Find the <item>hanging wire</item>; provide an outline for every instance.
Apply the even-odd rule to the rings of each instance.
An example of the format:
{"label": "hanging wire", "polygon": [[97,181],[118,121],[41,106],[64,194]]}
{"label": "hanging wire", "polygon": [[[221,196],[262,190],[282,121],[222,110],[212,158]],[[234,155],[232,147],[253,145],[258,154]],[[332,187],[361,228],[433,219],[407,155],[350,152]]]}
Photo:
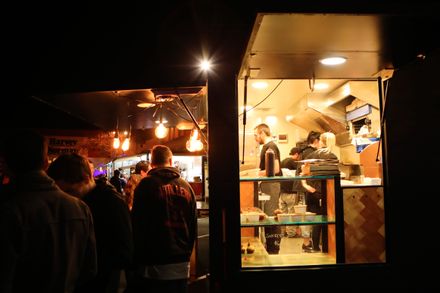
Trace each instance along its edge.
{"label": "hanging wire", "polygon": [[255,105],[251,108],[247,110],[245,108],[243,112],[244,113],[239,114],[239,117],[243,115],[246,111],[246,113],[254,109],[262,103],[272,95],[275,91],[281,84],[283,81],[284,80],[280,80],[280,81],[268,95]]}
{"label": "hanging wire", "polygon": [[117,117],[116,126],[115,138],[117,136],[119,136],[119,117]]}
{"label": "hanging wire", "polygon": [[185,109],[185,110],[190,117],[194,124],[198,130],[200,135],[203,139],[206,144],[208,144],[208,142],[207,138],[200,127],[197,121],[190,110],[189,109],[186,104],[183,100],[179,93],[177,93],[178,100],[179,100]]}

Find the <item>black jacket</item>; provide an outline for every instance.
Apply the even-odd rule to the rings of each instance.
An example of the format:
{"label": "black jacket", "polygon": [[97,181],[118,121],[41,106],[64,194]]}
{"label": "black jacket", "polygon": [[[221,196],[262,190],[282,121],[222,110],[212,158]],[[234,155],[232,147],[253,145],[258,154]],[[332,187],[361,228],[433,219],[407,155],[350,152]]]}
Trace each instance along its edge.
{"label": "black jacket", "polygon": [[195,241],[197,233],[197,222],[196,203],[194,191],[186,181],[181,178],[177,169],[170,167],[165,167],[161,168],[154,168],[148,172],[147,177],[143,178],[135,189],[133,206],[132,211],[132,217],[135,252],[135,263],[142,265],[153,265],[177,263],[189,261]]}
{"label": "black jacket", "polygon": [[13,193],[7,202],[2,203],[0,210],[0,292],[73,292],[77,285],[93,277],[96,273],[96,250],[92,216],[88,207],[84,202],[60,190],[51,179],[42,171],[35,171],[16,179],[11,187]]}
{"label": "black jacket", "polygon": [[98,183],[94,189],[86,195],[83,199],[87,204],[91,210],[94,222],[95,232],[97,245],[98,261],[98,273],[102,271],[107,271],[113,269],[122,269],[128,267],[132,260],[133,248],[132,231],[131,218],[127,204],[119,197],[118,193],[114,187],[107,183]]}
{"label": "black jacket", "polygon": [[[307,192],[306,203],[308,206],[309,211],[318,213],[322,213],[321,207],[319,201],[323,196],[322,191],[322,187],[323,181],[319,179],[306,179],[307,183],[308,184],[317,190],[313,193]],[[334,153],[330,152],[328,148],[322,148],[314,151],[308,154],[308,156],[304,159],[322,159],[337,160],[338,158]]]}

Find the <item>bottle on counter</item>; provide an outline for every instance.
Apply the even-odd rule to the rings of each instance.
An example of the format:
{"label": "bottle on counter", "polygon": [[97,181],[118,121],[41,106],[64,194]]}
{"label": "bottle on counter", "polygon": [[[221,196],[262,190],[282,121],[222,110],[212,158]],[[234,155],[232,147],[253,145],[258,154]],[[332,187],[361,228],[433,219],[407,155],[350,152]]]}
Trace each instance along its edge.
{"label": "bottle on counter", "polygon": [[270,148],[266,151],[265,156],[265,167],[266,175],[267,177],[271,177],[275,176],[275,152],[271,149]]}

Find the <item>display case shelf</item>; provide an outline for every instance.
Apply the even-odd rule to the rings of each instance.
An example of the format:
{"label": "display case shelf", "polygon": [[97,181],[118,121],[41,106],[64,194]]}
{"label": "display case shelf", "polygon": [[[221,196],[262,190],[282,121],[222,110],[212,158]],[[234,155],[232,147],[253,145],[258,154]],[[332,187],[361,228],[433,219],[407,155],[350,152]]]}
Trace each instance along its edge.
{"label": "display case shelf", "polygon": [[279,221],[272,216],[270,216],[263,220],[257,221],[245,221],[247,222],[242,221],[241,223],[241,227],[250,227],[269,226],[292,225],[306,225],[329,224],[335,224],[335,220],[333,217],[329,217],[324,215],[318,215],[314,216],[306,216],[309,217],[313,217],[313,220],[293,221]]}
{"label": "display case shelf", "polygon": [[265,182],[272,181],[276,182],[285,181],[297,180],[312,179],[318,179],[323,180],[328,179],[332,179],[339,176],[333,175],[329,175],[301,176],[280,176],[264,177],[266,176],[258,177],[254,177],[256,176],[251,177],[249,177],[245,175],[240,177],[240,181],[243,182],[251,182],[260,181]]}
{"label": "display case shelf", "polygon": [[[249,221],[249,217],[240,217],[241,238],[243,243],[250,241],[255,246],[256,250],[254,254],[243,254],[242,259],[242,268],[263,267],[276,267],[333,264],[345,262],[344,247],[344,236],[343,227],[344,223],[340,175],[287,176],[259,177],[250,177],[257,175],[252,171],[240,173],[240,208],[242,215],[249,211],[261,209],[266,215],[255,221]],[[302,216],[280,221],[276,215],[270,213],[274,210],[265,210],[267,203],[271,198],[268,192],[263,189],[263,184],[270,183],[305,180],[321,181],[322,205],[322,211],[317,215],[311,215],[307,213]],[[321,226],[321,234],[320,253],[310,255],[302,250],[303,238],[307,238],[316,226]],[[265,248],[266,242],[266,229],[274,228],[280,226],[281,230],[275,234],[280,244],[280,250],[278,254],[268,254]],[[289,226],[297,226],[301,234],[293,238],[286,237],[286,232],[281,232]],[[264,199],[263,195],[270,198]]]}

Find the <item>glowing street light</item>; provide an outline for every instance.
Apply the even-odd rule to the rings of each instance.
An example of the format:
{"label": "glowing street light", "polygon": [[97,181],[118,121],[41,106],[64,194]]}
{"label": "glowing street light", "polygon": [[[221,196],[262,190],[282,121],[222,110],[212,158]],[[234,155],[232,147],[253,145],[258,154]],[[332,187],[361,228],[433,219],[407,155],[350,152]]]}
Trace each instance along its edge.
{"label": "glowing street light", "polygon": [[203,60],[200,64],[200,66],[201,70],[205,71],[209,71],[211,67],[211,63],[207,60]]}

